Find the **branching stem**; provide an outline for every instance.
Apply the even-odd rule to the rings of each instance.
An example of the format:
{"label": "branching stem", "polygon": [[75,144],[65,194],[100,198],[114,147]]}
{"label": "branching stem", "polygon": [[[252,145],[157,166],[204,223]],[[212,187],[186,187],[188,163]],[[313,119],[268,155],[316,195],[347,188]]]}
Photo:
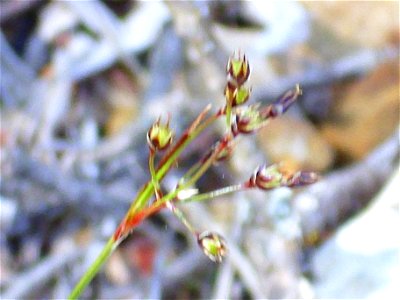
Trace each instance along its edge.
{"label": "branching stem", "polygon": [[[211,106],[207,106],[205,110],[203,111],[182,136],[173,149],[163,157],[157,171],[155,171],[154,164],[154,156],[151,158],[153,167],[152,168],[153,175],[151,180],[141,188],[128,211],[117,230],[124,229],[126,220],[133,217],[146,206],[151,196],[154,192],[154,188],[159,181],[164,177],[171,168],[187,145],[221,116],[220,112],[203,121],[204,116],[209,110]],[[115,241],[115,233],[109,240],[97,258],[81,278],[72,291],[67,299],[78,299],[82,292],[88,285],[117,246],[128,234],[121,234],[119,239]],[[177,192],[165,197],[161,198],[148,211],[147,216],[161,208],[167,201],[176,198]],[[201,174],[205,173],[206,168],[202,168]],[[199,178],[201,175],[197,173],[196,178]],[[191,180],[189,184],[193,184],[195,181]],[[126,230],[130,230],[133,228],[129,228]]]}

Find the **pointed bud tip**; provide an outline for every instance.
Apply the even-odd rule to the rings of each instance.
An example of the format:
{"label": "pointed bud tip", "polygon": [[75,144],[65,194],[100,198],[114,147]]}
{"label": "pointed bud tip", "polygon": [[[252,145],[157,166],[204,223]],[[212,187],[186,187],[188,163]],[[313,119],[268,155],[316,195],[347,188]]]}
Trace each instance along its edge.
{"label": "pointed bud tip", "polygon": [[250,69],[249,64],[245,55],[238,54],[234,53],[230,58],[227,65],[227,73],[237,84],[239,86],[246,82],[249,77],[250,73]]}

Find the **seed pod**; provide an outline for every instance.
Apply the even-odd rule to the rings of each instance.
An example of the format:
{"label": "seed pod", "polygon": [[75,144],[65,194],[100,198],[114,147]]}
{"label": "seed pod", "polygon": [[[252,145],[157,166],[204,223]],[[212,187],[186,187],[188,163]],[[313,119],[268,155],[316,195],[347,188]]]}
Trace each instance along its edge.
{"label": "seed pod", "polygon": [[246,82],[249,77],[250,73],[250,69],[249,64],[244,54],[242,57],[239,53],[239,55],[233,55],[236,57],[231,57],[228,62],[227,68],[227,72],[231,77],[237,84],[237,86],[241,86],[244,82]]}
{"label": "seed pod", "polygon": [[217,262],[221,262],[223,258],[226,254],[227,252],[227,248],[225,240],[222,236],[214,232],[206,231],[205,231],[201,233],[197,236],[199,246],[201,247],[203,251],[212,261]]}
{"label": "seed pod", "polygon": [[169,127],[169,118],[165,126],[164,124],[160,124],[160,117],[152,126],[149,130],[147,134],[147,139],[149,147],[154,150],[157,150],[161,151],[167,148],[172,142],[173,136],[173,132]]}

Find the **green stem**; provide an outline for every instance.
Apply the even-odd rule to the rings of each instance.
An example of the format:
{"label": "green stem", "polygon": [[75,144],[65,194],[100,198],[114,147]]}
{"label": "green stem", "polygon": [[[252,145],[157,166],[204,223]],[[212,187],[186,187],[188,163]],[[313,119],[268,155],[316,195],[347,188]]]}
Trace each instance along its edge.
{"label": "green stem", "polygon": [[173,213],[183,224],[192,234],[196,235],[196,231],[194,228],[184,215],[182,211],[174,204],[170,201],[167,201],[166,204],[167,208],[173,212]]}
{"label": "green stem", "polygon": [[[69,296],[69,299],[77,299],[98,272],[109,256],[121,241],[115,242],[112,237],[110,239],[104,247],[102,251],[93,263],[81,278]],[[159,168],[155,174],[155,179],[159,181],[166,175],[181,153],[193,139],[195,139],[198,135],[215,121],[221,114],[217,114],[210,117],[201,124],[197,126],[194,130],[189,132],[189,136],[174,150],[163,164]],[[144,208],[154,191],[153,179],[151,181],[144,185],[135,198],[124,219],[129,215],[133,215]],[[167,201],[163,201],[162,203],[157,203],[158,207]],[[174,197],[170,197],[170,200],[177,196],[175,195]]]}
{"label": "green stem", "polygon": [[213,191],[195,195],[194,196],[178,201],[181,203],[193,202],[197,201],[201,201],[210,199],[236,192],[244,189],[244,188],[243,184],[239,184],[235,185],[229,186],[219,189]]}
{"label": "green stem", "polygon": [[227,101],[226,110],[226,119],[227,127],[230,131],[231,125],[231,121],[232,109],[232,105],[231,101]]}
{"label": "green stem", "polygon": [[164,196],[158,201],[158,205],[162,205],[168,201],[175,199],[180,191],[182,191],[186,189],[192,185],[208,170],[211,165],[216,159],[220,153],[226,147],[226,143],[222,142],[219,143],[215,149],[215,150],[210,156],[196,171],[190,179],[189,179],[176,189]]}
{"label": "green stem", "polygon": [[[170,201],[166,201],[166,206],[183,224],[192,234],[196,234],[196,230],[194,228],[184,215],[182,211],[175,205]],[[153,185],[155,189],[156,200],[159,201],[159,200],[162,196],[160,189],[159,183],[157,179],[156,174],[154,167],[154,163],[155,153],[156,152],[151,149],[150,148],[149,161],[149,168],[152,180]]]}
{"label": "green stem", "polygon": [[159,200],[161,193],[160,187],[156,174],[154,166],[155,152],[154,150],[150,149],[149,158],[149,169],[151,177],[152,185],[153,183],[154,191],[156,196],[156,200]]}
{"label": "green stem", "polygon": [[[238,185],[233,185],[209,192],[196,195],[180,201],[182,203],[198,201],[202,201],[204,200],[213,198],[231,193],[244,189],[244,184],[236,184]],[[167,208],[171,210],[174,214],[192,234],[196,235],[197,232],[191,223],[187,219],[184,215],[182,211],[171,201],[167,201],[166,204]]]}
{"label": "green stem", "polygon": [[78,299],[78,298],[86,287],[91,281],[98,272],[101,267],[111,254],[116,247],[117,246],[113,238],[110,238],[96,259],[82,277],[68,297],[68,299]]}
{"label": "green stem", "polygon": [[[160,166],[156,173],[156,177],[159,182],[166,174],[182,152],[193,139],[194,139],[217,119],[220,115],[215,115],[210,117],[201,124],[190,133],[186,140],[181,143],[170,155],[166,161]],[[152,194],[154,190],[153,183],[149,182],[139,193],[135,200],[133,202],[131,207],[129,210],[129,214],[134,214],[145,206],[148,200]]]}
{"label": "green stem", "polygon": [[201,165],[201,161],[198,161],[189,168],[189,169],[182,177],[179,181],[180,186],[181,185],[185,183],[195,172],[196,171],[198,170]]}
{"label": "green stem", "polygon": [[[69,296],[69,299],[77,299],[88,284],[98,272],[100,268],[111,254],[116,246],[112,238],[111,238],[105,246],[95,261],[83,276]],[[161,205],[175,198],[179,192],[185,189],[197,181],[200,176],[208,169],[214,160],[223,149],[223,147],[219,147],[197,170],[187,182],[179,188],[165,196],[158,201],[157,205]],[[201,201],[207,199],[216,197],[243,189],[243,184],[238,184],[219,189],[211,192],[200,194],[181,201],[186,202]],[[170,209],[192,233],[196,233],[193,227],[187,220],[179,209],[171,203]]]}

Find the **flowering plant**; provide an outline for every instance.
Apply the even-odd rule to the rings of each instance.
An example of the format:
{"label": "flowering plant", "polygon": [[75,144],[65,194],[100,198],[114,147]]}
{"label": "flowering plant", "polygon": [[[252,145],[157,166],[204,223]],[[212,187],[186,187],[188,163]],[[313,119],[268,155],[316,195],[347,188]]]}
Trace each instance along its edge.
{"label": "flowering plant", "polygon": [[[234,141],[238,135],[250,134],[255,132],[266,125],[270,119],[280,116],[293,104],[301,93],[301,89],[298,85],[280,97],[273,103],[265,107],[258,104],[254,105],[244,106],[250,97],[251,89],[245,85],[250,75],[249,63],[245,56],[234,54],[229,60],[227,67],[227,82],[224,92],[226,104],[210,116],[211,105],[207,106],[175,142],[173,142],[174,134],[169,126],[170,118],[164,125],[159,118],[150,128],[147,135],[147,140],[149,148],[149,167],[150,179],[139,191],[121,222],[97,258],[82,277],[69,296],[70,299],[77,299],[85,288],[99,271],[102,265],[123,240],[146,218],[164,208],[169,209],[188,229],[196,238],[201,249],[212,261],[221,262],[227,251],[227,245],[223,237],[218,233],[207,231],[199,232],[191,225],[177,205],[192,201],[201,201],[242,190],[257,189],[268,190],[280,187],[297,187],[314,183],[318,178],[317,173],[289,170],[281,164],[259,167],[247,181],[234,185],[203,193],[199,193],[193,187],[201,176],[216,162],[227,158],[234,148]],[[225,118],[227,129],[225,134],[206,152],[204,156],[187,171],[179,181],[174,189],[165,193],[161,190],[160,183],[171,169],[176,166],[176,162],[185,148],[205,130],[219,118]],[[166,151],[157,164],[155,163],[156,153]]]}

